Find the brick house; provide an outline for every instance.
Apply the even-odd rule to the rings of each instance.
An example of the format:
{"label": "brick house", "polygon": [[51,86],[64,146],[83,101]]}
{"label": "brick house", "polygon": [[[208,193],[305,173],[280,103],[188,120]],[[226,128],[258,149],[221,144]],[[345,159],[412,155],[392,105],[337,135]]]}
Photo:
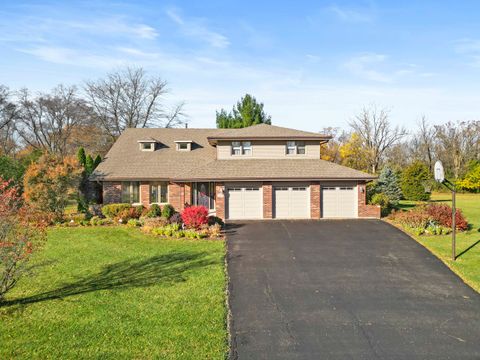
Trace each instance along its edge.
{"label": "brick house", "polygon": [[321,144],[328,142],[330,137],[326,135],[262,124],[241,129],[128,129],[120,136],[90,179],[102,183],[104,203],[126,202],[148,206],[154,203],[162,204],[169,203],[178,211],[191,204],[206,206],[212,214],[225,219],[263,219],[286,218],[309,219],[332,218],[364,218],[381,216],[379,207],[366,204],[366,182],[373,180],[375,176],[320,159]]}

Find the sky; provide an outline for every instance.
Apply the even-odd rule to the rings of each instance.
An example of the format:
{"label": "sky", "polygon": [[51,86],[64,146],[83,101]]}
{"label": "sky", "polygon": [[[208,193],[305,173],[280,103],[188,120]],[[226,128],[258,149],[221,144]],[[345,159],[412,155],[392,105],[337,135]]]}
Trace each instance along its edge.
{"label": "sky", "polygon": [[169,92],[164,99],[168,105],[184,100],[190,127],[215,127],[215,110],[230,108],[244,94],[249,93],[265,104],[265,111],[272,116],[272,124],[312,131],[321,131],[327,127],[345,127],[363,107],[372,105],[389,109],[392,123],[414,129],[423,114],[432,123],[480,119],[480,1],[378,1],[146,1],[14,1],[0,0],[0,83],[14,90],[24,87],[37,91],[49,91],[58,84],[78,85],[127,66],[143,67],[149,74],[161,77],[168,82]]}

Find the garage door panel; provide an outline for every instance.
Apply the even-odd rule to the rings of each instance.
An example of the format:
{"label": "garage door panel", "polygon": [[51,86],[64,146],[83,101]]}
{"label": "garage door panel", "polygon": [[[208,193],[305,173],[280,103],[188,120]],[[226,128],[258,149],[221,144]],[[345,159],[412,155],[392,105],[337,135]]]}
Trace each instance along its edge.
{"label": "garage door panel", "polygon": [[321,197],[322,205],[322,217],[327,218],[353,218],[357,216],[356,211],[357,204],[356,195],[356,186],[342,185],[334,185],[330,186],[322,186],[322,193]]}
{"label": "garage door panel", "polygon": [[274,187],[274,192],[273,196],[274,200],[274,216],[277,218],[310,218],[310,203],[309,199],[310,195],[308,186],[299,185],[295,186],[296,185],[286,186],[278,185]]}
{"label": "garage door panel", "polygon": [[226,199],[227,219],[261,219],[263,216],[263,203],[261,187],[262,186],[253,184],[254,185],[240,185],[230,186],[226,188]]}

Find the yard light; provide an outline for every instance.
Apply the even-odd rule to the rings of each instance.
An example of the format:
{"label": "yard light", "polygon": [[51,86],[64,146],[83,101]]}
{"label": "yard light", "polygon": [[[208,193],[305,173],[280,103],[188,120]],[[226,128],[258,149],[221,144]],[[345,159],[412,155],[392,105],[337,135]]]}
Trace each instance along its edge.
{"label": "yard light", "polygon": [[444,170],[442,162],[440,160],[435,163],[434,170],[434,177],[436,181],[442,184],[448,188],[452,193],[452,260],[455,261],[456,259],[456,200],[456,188],[455,184],[450,182],[449,180],[445,179]]}

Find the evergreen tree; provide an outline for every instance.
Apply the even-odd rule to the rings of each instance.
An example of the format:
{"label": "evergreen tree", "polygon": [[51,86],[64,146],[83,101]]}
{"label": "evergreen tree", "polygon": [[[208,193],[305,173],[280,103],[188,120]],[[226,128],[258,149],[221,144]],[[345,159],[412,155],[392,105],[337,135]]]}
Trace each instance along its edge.
{"label": "evergreen tree", "polygon": [[94,160],[93,169],[94,171],[96,167],[101,163],[102,159],[100,155],[97,155]]}
{"label": "evergreen tree", "polygon": [[377,182],[377,191],[386,194],[390,200],[390,202],[394,205],[398,204],[398,202],[402,197],[402,191],[399,184],[399,180],[397,174],[390,168],[387,166],[382,169]]}
{"label": "evergreen tree", "polygon": [[401,185],[402,192],[406,200],[425,201],[429,200],[430,195],[425,189],[425,183],[431,179],[431,175],[428,166],[418,160],[406,168],[402,174]]}
{"label": "evergreen tree", "polygon": [[85,149],[82,147],[78,148],[77,157],[79,164],[85,167],[86,163],[86,156]]}
{"label": "evergreen tree", "polygon": [[228,113],[226,110],[222,109],[216,112],[216,118],[217,128],[242,128],[259,124],[271,124],[271,117],[264,112],[264,104],[259,102],[252,96],[247,94],[233,107],[232,112]]}
{"label": "evergreen tree", "polygon": [[87,174],[88,175],[92,174],[92,173],[94,169],[94,161],[91,155],[89,153],[86,158],[85,165],[85,170]]}

